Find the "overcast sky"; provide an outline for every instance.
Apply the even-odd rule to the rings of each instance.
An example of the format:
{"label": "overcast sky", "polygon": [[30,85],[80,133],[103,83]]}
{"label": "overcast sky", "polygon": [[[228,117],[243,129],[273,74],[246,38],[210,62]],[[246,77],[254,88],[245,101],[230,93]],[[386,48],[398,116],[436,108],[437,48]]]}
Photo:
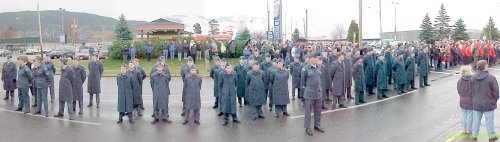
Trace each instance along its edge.
{"label": "overcast sky", "polygon": [[[249,16],[266,18],[266,0],[0,0],[0,12],[10,12],[30,10],[36,10],[36,3],[40,3],[41,10],[55,10],[62,7],[69,11],[78,12],[84,12],[116,18],[122,13],[130,20],[139,20],[150,21],[155,19],[172,15],[180,15],[203,16],[209,18],[224,16]],[[493,17],[498,28],[500,21],[500,0],[382,0],[382,26],[384,32],[394,31],[394,6],[392,2],[398,2],[397,9],[397,30],[417,30],[425,13],[429,13],[433,21],[437,14],[441,3],[445,4],[448,14],[452,19],[453,24],[459,17],[463,18],[469,29],[481,29],[486,23],[489,16]],[[309,36],[313,37],[326,36],[332,35],[334,25],[339,24],[343,24],[347,30],[350,20],[358,20],[359,0],[283,0],[283,12],[286,16],[287,29],[299,27],[302,32],[303,26],[302,20],[305,16],[305,10],[307,9],[309,13]],[[373,38],[378,37],[379,29],[379,8],[377,0],[363,0],[363,34],[365,38]],[[266,26],[255,24],[252,29],[264,31]],[[273,13],[273,4],[274,0],[269,0],[269,5],[272,17]]]}

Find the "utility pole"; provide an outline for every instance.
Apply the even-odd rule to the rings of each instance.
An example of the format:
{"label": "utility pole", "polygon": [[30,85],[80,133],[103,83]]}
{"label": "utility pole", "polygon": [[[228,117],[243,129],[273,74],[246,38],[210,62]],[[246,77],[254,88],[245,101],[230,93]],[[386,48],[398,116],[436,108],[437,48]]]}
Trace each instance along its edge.
{"label": "utility pole", "polygon": [[305,19],[305,37],[307,40],[308,36],[308,10],[306,10],[305,13],[306,14]]}
{"label": "utility pole", "polygon": [[270,33],[269,35],[270,29],[270,17],[269,4],[269,0],[267,0],[267,4],[266,2],[267,8],[267,33],[266,31],[267,41],[271,40],[269,39]]}
{"label": "utility pole", "polygon": [[397,21],[396,19],[397,11],[396,12],[397,5],[400,3],[394,2],[391,3],[394,4],[394,24],[395,22],[394,27],[394,40],[397,40],[397,27],[396,29]]}
{"label": "utility pole", "polygon": [[381,0],[379,0],[379,22],[380,28],[379,26],[380,30],[380,35],[379,33],[380,39],[380,48],[381,50],[383,46],[382,41],[382,21],[381,10],[382,12]]}
{"label": "utility pole", "polygon": [[40,53],[43,58],[43,43],[42,32],[41,27],[42,29],[41,24],[41,19],[39,7],[39,5],[37,2],[37,6],[38,20],[39,36],[40,51],[41,51]]}
{"label": "utility pole", "polygon": [[359,0],[359,35],[357,35],[359,40],[359,47],[363,46],[362,45],[362,22],[363,24],[362,19],[362,0]]}

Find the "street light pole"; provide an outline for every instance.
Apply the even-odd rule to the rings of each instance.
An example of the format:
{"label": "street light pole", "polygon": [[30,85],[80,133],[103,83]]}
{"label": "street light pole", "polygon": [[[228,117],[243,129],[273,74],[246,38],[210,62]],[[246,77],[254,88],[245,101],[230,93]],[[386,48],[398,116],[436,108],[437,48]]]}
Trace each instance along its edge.
{"label": "street light pole", "polygon": [[40,51],[41,51],[40,53],[43,58],[43,43],[42,32],[41,27],[42,29],[41,24],[41,17],[39,8],[39,4],[37,2],[37,6],[38,20],[39,36]]}
{"label": "street light pole", "polygon": [[359,42],[359,47],[363,46],[362,45],[362,22],[363,24],[362,19],[362,0],[359,0],[359,32],[358,36]]}
{"label": "street light pole", "polygon": [[382,8],[381,4],[381,0],[379,0],[379,22],[380,28],[379,26],[380,30],[379,32],[380,42],[380,48],[381,50],[383,46],[382,43],[382,19],[381,12]]}
{"label": "street light pole", "polygon": [[394,27],[394,40],[397,40],[397,26],[396,28],[397,24],[397,18],[396,20],[397,16],[396,18],[397,13],[396,9],[398,4],[400,3],[394,2],[391,3],[394,4],[394,24],[395,22]]}

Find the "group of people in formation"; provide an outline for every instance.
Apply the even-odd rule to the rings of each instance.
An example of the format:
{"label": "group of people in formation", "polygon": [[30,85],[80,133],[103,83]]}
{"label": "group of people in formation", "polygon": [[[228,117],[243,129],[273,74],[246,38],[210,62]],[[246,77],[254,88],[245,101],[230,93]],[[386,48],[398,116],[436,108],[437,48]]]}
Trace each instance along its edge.
{"label": "group of people in formation", "polygon": [[[2,74],[3,87],[6,92],[5,100],[14,100],[14,92],[17,88],[19,101],[16,111],[21,111],[25,113],[30,113],[33,107],[35,107],[35,111],[34,115],[42,115],[42,111],[45,117],[49,117],[48,98],[50,97],[51,103],[55,101],[54,80],[54,76],[56,69],[54,64],[48,55],[44,58],[40,56],[35,57],[33,63],[30,62],[27,56],[19,56],[17,59],[19,64],[14,63],[11,56],[7,56],[7,62],[3,63]],[[93,107],[93,95],[96,95],[97,108],[99,108],[100,99],[98,98],[101,91],[100,82],[103,71],[103,67],[97,56],[91,58],[88,64],[89,69],[88,78],[84,66],[80,65],[79,58],[73,58],[73,65],[68,65],[68,58],[59,58],[61,66],[60,70],[61,74],[59,82],[59,94],[58,98],[59,104],[59,111],[53,116],[62,118],[64,115],[64,109],[67,105],[67,110],[70,120],[74,119],[77,106],[79,111],[78,114],[83,114],[83,84],[87,79],[87,92],[90,97],[89,103],[87,107]],[[33,105],[31,106],[29,92],[34,99]],[[50,96],[48,93],[50,90]]]}
{"label": "group of people in formation", "polygon": [[[214,82],[214,94],[215,100],[213,108],[217,108],[220,116],[224,116],[223,125],[228,125],[230,115],[233,123],[240,123],[236,114],[237,106],[247,105],[255,108],[252,112],[252,120],[265,119],[263,112],[263,106],[267,104],[270,112],[275,110],[276,118],[289,116],[287,106],[290,102],[289,89],[292,95],[291,100],[298,98],[304,103],[305,113],[304,127],[308,135],[313,135],[311,127],[311,113],[314,112],[314,131],[325,132],[320,123],[321,110],[327,109],[325,101],[332,101],[331,109],[346,108],[346,100],[354,100],[356,105],[365,103],[365,94],[374,96],[376,90],[376,97],[380,100],[388,97],[388,85],[392,84],[398,95],[416,89],[415,78],[418,72],[420,87],[429,86],[427,78],[429,74],[429,57],[428,48],[417,45],[400,45],[396,47],[386,47],[380,52],[376,52],[371,48],[361,48],[329,47],[323,48],[309,47],[299,54],[288,54],[289,57],[271,59],[273,54],[265,53],[262,57],[259,50],[253,49],[251,55],[240,57],[237,65],[232,66],[223,59],[215,58],[215,65],[211,66],[210,75]],[[52,102],[54,98],[54,79],[55,67],[49,58],[35,57],[35,63],[31,64],[26,56],[20,56],[18,68],[12,61],[11,56],[3,66],[2,77],[4,88],[7,92],[6,99],[13,96],[13,92],[17,87],[19,94],[19,103],[17,111],[30,112],[28,91],[32,89],[32,95],[37,99],[34,104],[37,108],[35,114],[42,114],[41,106],[44,105],[44,113],[48,118],[47,99],[47,93],[50,89]],[[130,123],[134,123],[134,113],[140,117],[144,108],[142,96],[143,84],[147,74],[140,65],[138,59],[134,59],[127,65],[123,65],[117,77],[118,95],[117,109],[119,116],[117,123],[123,123],[123,117],[127,116]],[[79,114],[83,114],[83,83],[87,78],[84,67],[79,64],[78,58],[73,59],[73,65],[68,65],[68,59],[61,57],[61,75],[59,83],[59,111],[54,117],[63,117],[64,106],[68,106],[69,119],[73,119],[78,101]],[[153,118],[152,125],[162,121],[170,124],[168,109],[170,91],[169,84],[171,77],[169,67],[165,63],[165,57],[161,56],[150,72],[150,83],[153,94]],[[202,80],[198,69],[193,63],[193,59],[188,56],[186,64],[181,67],[181,74],[183,82],[182,100],[184,120],[183,124],[187,124],[192,110],[195,124],[200,124],[201,92]],[[90,103],[88,107],[92,107],[92,96],[96,95],[97,107],[99,107],[100,80],[104,69],[98,58],[94,56],[89,63],[88,92],[90,96]],[[291,90],[288,83],[290,77],[292,81]],[[350,94],[354,89],[354,97]]]}

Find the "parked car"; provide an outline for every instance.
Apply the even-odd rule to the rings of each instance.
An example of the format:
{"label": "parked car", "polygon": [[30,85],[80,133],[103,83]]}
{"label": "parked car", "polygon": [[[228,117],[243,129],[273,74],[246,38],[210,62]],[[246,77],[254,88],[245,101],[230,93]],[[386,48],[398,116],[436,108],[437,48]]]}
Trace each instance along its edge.
{"label": "parked car", "polygon": [[8,50],[2,49],[0,49],[0,57],[5,57],[13,54],[12,53],[12,52]]}
{"label": "parked car", "polygon": [[89,49],[81,49],[80,51],[75,53],[74,58],[77,58],[81,60],[88,60],[89,58]]}
{"label": "parked car", "polygon": [[109,45],[103,45],[100,49],[96,49],[99,51],[97,51],[99,55],[99,59],[104,59],[108,58],[108,51]]}
{"label": "parked car", "polygon": [[35,55],[40,53],[41,51],[36,47],[30,47],[24,51],[24,54],[29,55]]}
{"label": "parked car", "polygon": [[72,47],[59,47],[49,53],[48,56],[52,59],[63,57],[68,57],[73,59],[73,58],[75,54],[74,49],[73,51]]}

